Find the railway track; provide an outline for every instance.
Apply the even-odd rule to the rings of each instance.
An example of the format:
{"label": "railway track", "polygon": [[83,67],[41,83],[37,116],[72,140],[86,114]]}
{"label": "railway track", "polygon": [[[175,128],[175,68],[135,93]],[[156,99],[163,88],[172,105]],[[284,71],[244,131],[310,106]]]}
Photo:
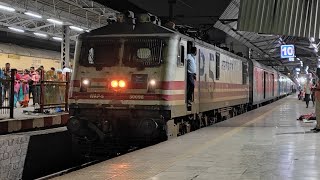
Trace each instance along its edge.
{"label": "railway track", "polygon": [[113,156],[109,157],[100,157],[99,160],[94,160],[78,165],[74,166],[64,170],[48,175],[35,179],[37,180],[46,180],[61,176],[65,174],[67,174],[74,171],[88,167],[110,159],[123,155],[127,153],[129,153],[139,149],[140,148],[135,147],[131,147],[133,148],[128,149],[126,153],[119,153]]}

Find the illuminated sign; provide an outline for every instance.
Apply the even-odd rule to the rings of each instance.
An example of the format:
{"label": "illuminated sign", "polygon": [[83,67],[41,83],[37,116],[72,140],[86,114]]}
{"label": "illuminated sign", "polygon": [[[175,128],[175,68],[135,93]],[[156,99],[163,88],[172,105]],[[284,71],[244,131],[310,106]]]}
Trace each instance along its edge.
{"label": "illuminated sign", "polygon": [[294,45],[281,45],[281,52],[280,50],[281,54],[281,58],[294,58],[295,56],[295,50]]}

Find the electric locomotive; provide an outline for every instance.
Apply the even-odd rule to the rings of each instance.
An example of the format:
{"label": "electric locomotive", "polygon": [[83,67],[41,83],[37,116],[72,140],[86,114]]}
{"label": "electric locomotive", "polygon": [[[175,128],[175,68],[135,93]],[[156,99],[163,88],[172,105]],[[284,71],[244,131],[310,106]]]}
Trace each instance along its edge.
{"label": "electric locomotive", "polygon": [[[134,25],[130,22],[117,22],[81,35],[77,39],[74,66],[69,99],[70,118],[67,125],[69,132],[83,141],[89,141],[94,143],[107,144],[111,141],[116,141],[124,144],[159,141],[174,137],[247,111],[250,104],[252,85],[249,81],[250,69],[249,60],[202,41],[184,35],[172,29],[160,26],[152,22],[149,15],[141,15]],[[187,88],[187,65],[186,61],[188,50],[192,47],[197,47],[197,76],[191,109],[188,109],[186,92]]]}

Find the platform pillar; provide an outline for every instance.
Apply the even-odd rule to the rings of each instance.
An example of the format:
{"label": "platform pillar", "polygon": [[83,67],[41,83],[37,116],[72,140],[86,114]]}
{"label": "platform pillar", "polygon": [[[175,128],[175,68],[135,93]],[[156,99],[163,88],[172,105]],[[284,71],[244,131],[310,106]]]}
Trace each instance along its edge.
{"label": "platform pillar", "polygon": [[63,27],[62,25],[62,34],[61,51],[61,68],[69,67],[70,57],[70,30],[69,26],[64,25]]}

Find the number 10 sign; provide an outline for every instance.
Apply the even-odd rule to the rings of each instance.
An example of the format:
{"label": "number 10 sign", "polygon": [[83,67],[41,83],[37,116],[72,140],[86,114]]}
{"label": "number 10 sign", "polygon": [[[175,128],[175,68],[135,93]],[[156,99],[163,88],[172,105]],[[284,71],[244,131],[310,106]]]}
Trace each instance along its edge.
{"label": "number 10 sign", "polygon": [[295,56],[295,50],[294,45],[281,45],[281,58],[294,58]]}

